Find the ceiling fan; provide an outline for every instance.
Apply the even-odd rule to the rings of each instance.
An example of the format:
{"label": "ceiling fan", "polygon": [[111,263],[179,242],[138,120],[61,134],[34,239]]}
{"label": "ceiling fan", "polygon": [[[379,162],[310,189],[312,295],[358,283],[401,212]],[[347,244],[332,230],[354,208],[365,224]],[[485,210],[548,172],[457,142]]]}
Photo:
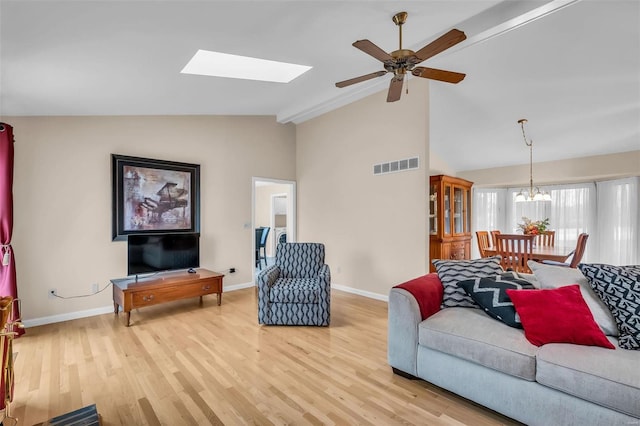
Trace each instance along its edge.
{"label": "ceiling fan", "polygon": [[364,75],[336,83],[336,87],[341,88],[382,76],[390,72],[394,74],[389,87],[387,102],[392,102],[400,100],[405,73],[410,72],[415,76],[457,84],[465,78],[465,74],[449,71],[424,67],[416,67],[416,65],[433,56],[465,40],[465,33],[457,29],[453,29],[433,41],[416,52],[402,48],[402,26],[406,21],[408,15],[407,12],[399,12],[393,16],[392,20],[399,28],[399,49],[388,54],[372,42],[366,39],[354,42],[353,46],[383,62],[384,70]]}

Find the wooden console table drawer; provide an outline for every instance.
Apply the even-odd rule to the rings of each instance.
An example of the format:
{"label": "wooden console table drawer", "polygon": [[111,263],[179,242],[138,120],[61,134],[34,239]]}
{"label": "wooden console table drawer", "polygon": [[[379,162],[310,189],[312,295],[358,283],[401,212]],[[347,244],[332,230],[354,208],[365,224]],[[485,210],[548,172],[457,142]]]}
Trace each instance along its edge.
{"label": "wooden console table drawer", "polygon": [[131,292],[133,307],[148,306],[184,298],[197,297],[219,292],[216,285],[202,283],[195,283],[193,284],[180,284],[164,288],[153,288]]}
{"label": "wooden console table drawer", "polygon": [[112,279],[113,289],[114,312],[117,316],[120,306],[127,315],[127,326],[130,326],[130,311],[134,309],[192,297],[199,297],[202,305],[202,296],[217,293],[217,304],[220,306],[223,288],[223,274],[203,269],[197,269],[195,273],[182,272],[166,273],[136,280],[135,278]]}

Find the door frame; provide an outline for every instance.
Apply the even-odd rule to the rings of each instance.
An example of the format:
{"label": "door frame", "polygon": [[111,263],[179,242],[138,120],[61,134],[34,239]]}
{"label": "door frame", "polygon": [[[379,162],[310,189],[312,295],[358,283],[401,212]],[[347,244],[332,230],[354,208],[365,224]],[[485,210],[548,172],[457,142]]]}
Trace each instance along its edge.
{"label": "door frame", "polygon": [[290,194],[287,194],[287,241],[292,242],[297,240],[297,207],[296,194],[297,192],[296,181],[271,178],[259,177],[252,177],[251,200],[251,228],[252,234],[251,238],[252,242],[251,245],[252,249],[251,254],[251,266],[253,273],[253,282],[256,283],[255,251],[256,247],[255,243],[256,213],[256,188],[259,182],[262,183],[284,185],[289,185],[290,190]]}

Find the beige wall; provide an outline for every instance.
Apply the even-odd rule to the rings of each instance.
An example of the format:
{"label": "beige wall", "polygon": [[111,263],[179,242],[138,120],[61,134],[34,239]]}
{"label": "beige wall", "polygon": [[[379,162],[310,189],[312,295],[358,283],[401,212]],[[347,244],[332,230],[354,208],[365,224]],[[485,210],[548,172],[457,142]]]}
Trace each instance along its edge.
{"label": "beige wall", "polygon": [[[273,117],[228,117],[208,116],[150,117],[1,117],[14,126],[16,158],[14,192],[15,222],[13,243],[16,255],[19,291],[26,320],[92,310],[112,305],[110,289],[94,297],[66,300],[48,299],[47,290],[55,287],[61,295],[89,294],[94,282],[104,288],[109,279],[126,275],[126,243],[111,241],[111,153],[202,164],[201,265],[216,271],[236,267],[238,272],[225,278],[225,286],[251,283],[253,265],[251,215],[251,182],[253,176],[298,181],[298,241],[324,241],[334,283],[361,291],[385,296],[391,286],[426,272],[427,261],[425,184],[431,172],[426,166],[447,166],[429,158],[428,144],[428,85],[413,79],[410,96],[403,95],[403,102],[387,104],[384,91],[295,127],[276,123]],[[635,152],[534,164],[534,181],[541,184],[640,175],[640,150]],[[462,172],[457,175],[481,186],[523,185],[528,181],[528,165]],[[418,155],[421,169],[373,177],[372,164]]]}
{"label": "beige wall", "polygon": [[[428,83],[413,79],[408,97],[404,92],[402,102],[386,103],[386,92],[378,93],[297,126],[298,236],[298,240],[322,242],[326,244],[326,261],[331,266],[332,283],[371,293],[386,296],[391,286],[425,273],[428,260],[428,251],[426,235],[426,196],[429,159],[428,152]],[[419,155],[421,164],[418,170],[373,176],[373,164]]]}
{"label": "beige wall", "polygon": [[[640,150],[630,152],[578,158],[548,162],[534,163],[533,168],[534,185],[539,185],[601,180],[640,175]],[[529,186],[529,164],[524,165],[459,172],[457,176],[474,182],[475,186],[497,187],[502,186]]]}
{"label": "beige wall", "polygon": [[126,242],[111,242],[111,153],[201,164],[201,266],[220,271],[233,267],[239,272],[225,277],[225,286],[252,282],[253,263],[251,217],[252,176],[295,180],[295,126],[278,124],[273,117],[231,117],[193,116],[159,117],[139,116],[135,117],[3,117],[2,120],[14,126],[15,142],[15,172],[14,195],[15,221],[13,244],[16,255],[19,295],[22,300],[22,316],[27,320],[111,306],[111,289],[88,298],[66,300],[48,299],[47,290],[55,287],[61,295],[89,294],[93,282],[103,288],[111,278],[126,276]]}
{"label": "beige wall", "polygon": [[439,175],[444,174],[442,175],[456,176],[455,171],[451,168],[449,164],[444,161],[441,157],[431,151],[429,156],[430,160],[429,164],[430,168],[429,175],[432,176]]}

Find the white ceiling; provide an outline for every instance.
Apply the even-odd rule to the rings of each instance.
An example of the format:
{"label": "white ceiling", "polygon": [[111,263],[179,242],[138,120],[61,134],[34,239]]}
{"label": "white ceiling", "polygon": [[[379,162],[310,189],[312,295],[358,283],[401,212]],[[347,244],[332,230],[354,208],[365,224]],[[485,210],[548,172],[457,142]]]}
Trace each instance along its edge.
{"label": "white ceiling", "polygon": [[[516,120],[529,119],[528,134],[535,141],[534,162],[640,149],[640,0],[481,1],[477,0],[421,1],[112,1],[0,0],[0,115],[182,115],[186,114],[275,115],[279,121],[297,123],[380,90],[386,90],[390,76],[338,90],[333,83],[382,69],[379,62],[350,45],[358,39],[369,39],[388,52],[398,48],[397,27],[390,21],[394,13],[405,9],[410,15],[403,29],[403,47],[416,50],[454,26],[466,32],[469,40],[427,61],[423,65],[467,73],[466,79],[458,85],[435,82],[431,83],[431,150],[456,171],[528,163],[528,153]],[[288,84],[261,82],[179,74],[198,48],[313,66],[312,70]],[[521,22],[548,9],[558,9],[522,26]]]}

